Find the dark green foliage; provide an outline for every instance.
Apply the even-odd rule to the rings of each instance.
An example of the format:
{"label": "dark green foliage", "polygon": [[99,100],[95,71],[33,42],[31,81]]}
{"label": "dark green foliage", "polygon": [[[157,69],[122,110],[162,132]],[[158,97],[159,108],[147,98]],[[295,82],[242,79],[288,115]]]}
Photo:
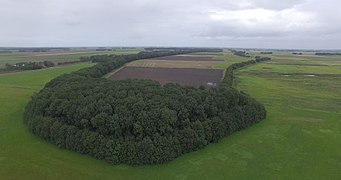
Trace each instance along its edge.
{"label": "dark green foliage", "polygon": [[296,55],[303,55],[303,53],[292,52],[294,53],[291,54]]}
{"label": "dark green foliage", "polygon": [[50,67],[54,66],[54,64],[50,62],[46,61],[42,62],[27,62],[17,63],[13,65],[11,64],[6,63],[5,68],[6,71],[23,70],[32,70],[41,69],[45,67]]}
{"label": "dark green foliage", "polygon": [[45,67],[54,67],[55,65],[53,62],[49,61],[43,61],[44,68]]}
{"label": "dark green foliage", "polygon": [[[55,63],[51,61],[43,61],[39,62],[22,62],[14,64],[5,63],[5,71],[9,71],[26,70],[35,70],[45,68],[54,67],[55,65]],[[80,57],[80,60],[78,61],[72,61],[58,62],[57,65],[66,65],[78,63],[87,62],[91,61],[90,57]]]}
{"label": "dark green foliage", "polygon": [[272,59],[268,57],[264,57],[256,56],[254,60],[247,61],[233,64],[226,69],[225,72],[225,77],[222,82],[220,86],[221,87],[226,87],[233,86],[234,82],[234,70],[235,70],[242,67],[253,64],[264,61],[268,61]]}
{"label": "dark green foliage", "polygon": [[71,49],[69,48],[63,48],[59,47],[53,48],[45,47],[47,48],[10,48],[8,49],[14,50],[20,52],[48,52],[54,50],[68,51]]}
{"label": "dark green foliage", "polygon": [[245,57],[251,57],[247,52],[243,51],[241,51],[231,50],[233,54],[238,56]]}
{"label": "dark green foliage", "polygon": [[78,61],[65,61],[56,63],[59,65],[57,66],[68,65],[79,63],[81,63],[86,62],[91,60],[87,60],[87,61],[84,59],[82,59]]}
{"label": "dark green foliage", "polygon": [[[108,61],[100,63],[90,68],[86,68],[76,72],[58,77],[47,84],[27,105],[24,116],[25,122],[33,133],[61,147],[102,159],[114,164],[123,163],[133,165],[165,163],[183,154],[205,147],[209,143],[216,142],[223,137],[245,128],[265,118],[266,114],[265,108],[249,96],[239,92],[227,84],[225,79],[221,88],[213,89],[197,88],[172,84],[161,86],[158,82],[149,80],[136,80],[110,81],[100,77],[108,72],[121,66],[125,63],[140,58],[153,57],[160,54],[143,53],[143,55],[111,56]],[[232,65],[233,70],[243,65]]]}
{"label": "dark green foliage", "polygon": [[260,54],[273,54],[273,52],[260,52]]}
{"label": "dark green foliage", "polygon": [[320,53],[315,53],[315,55],[324,56],[337,56],[341,55],[341,53],[332,53],[322,52],[318,52]]}
{"label": "dark green foliage", "polygon": [[80,62],[84,62],[91,61],[90,59],[91,58],[87,56],[84,56],[80,57]]}
{"label": "dark green foliage", "polygon": [[256,56],[255,59],[256,62],[268,61],[272,59],[268,57],[264,57]]}

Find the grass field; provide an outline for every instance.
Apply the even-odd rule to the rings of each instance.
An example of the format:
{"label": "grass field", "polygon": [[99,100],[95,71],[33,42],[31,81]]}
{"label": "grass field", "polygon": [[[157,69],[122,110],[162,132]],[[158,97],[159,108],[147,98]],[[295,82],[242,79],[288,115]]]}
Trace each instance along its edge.
{"label": "grass field", "polygon": [[[59,75],[76,70],[82,67],[90,66],[90,64],[80,64],[69,66],[1,75],[0,78],[0,179],[339,179],[341,175],[341,129],[341,77],[309,77],[294,75],[286,77],[279,75],[282,71],[293,73],[301,72],[302,69],[292,69],[288,66],[278,65],[288,61],[295,63],[302,61],[288,55],[288,58],[274,56],[273,63],[261,64],[247,67],[238,72],[237,87],[264,103],[268,111],[268,117],[260,123],[226,138],[199,151],[187,154],[171,162],[162,165],[133,167],[122,165],[114,166],[87,156],[60,149],[32,135],[23,124],[22,115],[25,106],[33,94],[39,91],[47,81]],[[329,62],[329,58],[311,59],[317,63],[323,62],[329,66],[319,69],[313,69],[317,66],[300,66],[306,72],[324,73],[328,72],[339,73],[335,69],[341,62],[334,58]],[[247,59],[229,55],[228,60],[213,67],[220,69],[226,67],[230,64]],[[265,69],[269,72],[262,73]]]}
{"label": "grass field", "polygon": [[68,51],[46,52],[42,53],[36,52],[23,52],[5,53],[1,53],[0,56],[0,69],[5,67],[5,64],[8,63],[13,64],[21,62],[26,62],[33,61],[31,62],[48,61],[62,62],[69,61],[78,61],[80,57],[84,56],[88,56],[102,54],[128,54],[137,53],[141,51],[143,49],[118,49],[114,51],[102,51],[88,50],[78,51],[80,50],[74,51],[72,50]]}

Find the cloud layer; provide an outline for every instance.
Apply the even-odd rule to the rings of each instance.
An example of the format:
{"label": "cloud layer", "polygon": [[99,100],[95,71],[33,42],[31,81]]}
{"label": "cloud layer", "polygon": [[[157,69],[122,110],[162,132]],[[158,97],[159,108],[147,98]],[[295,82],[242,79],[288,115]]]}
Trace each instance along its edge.
{"label": "cloud layer", "polygon": [[341,37],[341,14],[338,8],[341,2],[337,0],[288,0],[284,1],[264,0],[189,0],[185,1],[175,0],[170,1],[148,0],[48,0],[0,0],[0,46],[200,46],[278,48],[309,48],[313,49],[328,48],[339,49]]}

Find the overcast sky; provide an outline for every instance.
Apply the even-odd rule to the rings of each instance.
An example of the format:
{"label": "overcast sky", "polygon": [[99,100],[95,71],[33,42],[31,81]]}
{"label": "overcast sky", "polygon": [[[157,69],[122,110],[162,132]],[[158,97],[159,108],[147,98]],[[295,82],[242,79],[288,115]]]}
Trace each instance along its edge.
{"label": "overcast sky", "polygon": [[335,0],[167,0],[37,0],[0,0],[0,46],[197,46],[230,47],[277,48],[341,49],[341,0]]}

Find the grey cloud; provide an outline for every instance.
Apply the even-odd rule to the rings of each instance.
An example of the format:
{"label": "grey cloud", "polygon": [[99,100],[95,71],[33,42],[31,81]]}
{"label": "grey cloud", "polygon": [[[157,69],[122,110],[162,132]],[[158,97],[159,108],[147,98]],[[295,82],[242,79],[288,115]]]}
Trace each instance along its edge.
{"label": "grey cloud", "polygon": [[254,7],[259,7],[267,9],[277,10],[281,10],[295,7],[296,6],[303,4],[309,1],[307,0],[284,0],[280,1],[268,0],[257,0],[255,1],[251,1],[254,2]]}
{"label": "grey cloud", "polygon": [[341,15],[337,8],[341,3],[337,0],[288,0],[284,1],[264,0],[191,0],[184,1],[176,0],[170,1],[148,0],[56,0],[0,0],[0,46],[153,46],[214,46],[237,47],[243,46],[248,47],[252,46],[261,47],[289,48],[293,46],[297,48],[341,48],[339,44],[341,25],[340,21]]}

